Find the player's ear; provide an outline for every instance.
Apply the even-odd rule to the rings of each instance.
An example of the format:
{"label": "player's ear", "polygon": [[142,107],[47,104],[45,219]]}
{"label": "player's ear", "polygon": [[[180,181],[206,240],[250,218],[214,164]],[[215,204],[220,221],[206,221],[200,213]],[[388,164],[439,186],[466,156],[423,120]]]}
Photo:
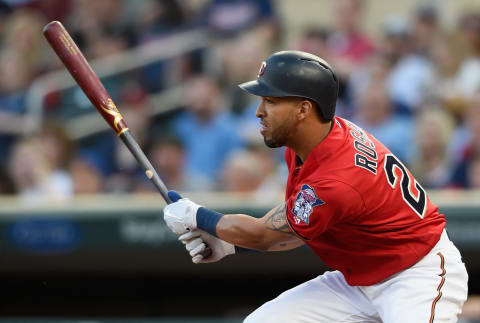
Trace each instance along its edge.
{"label": "player's ear", "polygon": [[314,113],[314,107],[311,101],[309,100],[303,99],[299,102],[299,106],[298,115],[299,120],[302,120],[312,113]]}

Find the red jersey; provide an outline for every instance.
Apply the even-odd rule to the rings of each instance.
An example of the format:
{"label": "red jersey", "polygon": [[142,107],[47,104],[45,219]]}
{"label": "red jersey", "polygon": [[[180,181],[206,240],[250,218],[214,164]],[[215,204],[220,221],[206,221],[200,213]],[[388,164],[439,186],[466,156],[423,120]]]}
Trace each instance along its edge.
{"label": "red jersey", "polygon": [[445,217],[438,212],[438,207],[430,202],[425,191],[416,181],[408,170],[385,146],[372,136],[354,124],[339,117],[335,117],[331,131],[324,140],[315,147],[301,166],[294,152],[287,148],[285,158],[289,171],[286,193],[287,217],[291,229],[310,246],[326,265],[343,273],[347,282],[351,285],[365,286],[374,284],[413,265],[428,253],[438,241],[445,225]]}

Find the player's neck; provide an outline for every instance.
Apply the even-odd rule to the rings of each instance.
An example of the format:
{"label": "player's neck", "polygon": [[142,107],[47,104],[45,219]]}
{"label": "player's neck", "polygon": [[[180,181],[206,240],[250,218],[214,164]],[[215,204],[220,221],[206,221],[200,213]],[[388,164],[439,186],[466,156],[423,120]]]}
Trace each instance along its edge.
{"label": "player's neck", "polygon": [[326,123],[320,123],[320,122],[310,125],[306,125],[302,127],[299,127],[297,134],[294,141],[289,146],[304,163],[305,161],[312,150],[327,136],[331,129],[333,124],[331,120],[330,122]]}

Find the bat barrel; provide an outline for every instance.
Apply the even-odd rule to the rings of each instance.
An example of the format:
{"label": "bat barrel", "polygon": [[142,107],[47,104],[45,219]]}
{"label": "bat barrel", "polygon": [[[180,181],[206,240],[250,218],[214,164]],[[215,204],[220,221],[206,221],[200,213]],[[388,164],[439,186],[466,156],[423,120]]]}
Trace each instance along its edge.
{"label": "bat barrel", "polygon": [[57,21],[52,21],[44,27],[43,32],[45,37],[77,83],[94,106],[113,129],[119,135],[128,129],[120,113],[101,82],[92,69],[86,59],[62,24]]}

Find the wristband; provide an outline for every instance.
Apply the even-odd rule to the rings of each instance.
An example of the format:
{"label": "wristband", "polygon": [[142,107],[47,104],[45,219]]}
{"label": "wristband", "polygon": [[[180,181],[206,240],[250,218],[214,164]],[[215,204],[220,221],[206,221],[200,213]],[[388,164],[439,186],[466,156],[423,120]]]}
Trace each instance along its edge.
{"label": "wristband", "polygon": [[211,210],[204,207],[200,207],[197,211],[196,216],[197,228],[198,228],[218,238],[216,230],[216,226],[219,221],[223,216],[223,214]]}

